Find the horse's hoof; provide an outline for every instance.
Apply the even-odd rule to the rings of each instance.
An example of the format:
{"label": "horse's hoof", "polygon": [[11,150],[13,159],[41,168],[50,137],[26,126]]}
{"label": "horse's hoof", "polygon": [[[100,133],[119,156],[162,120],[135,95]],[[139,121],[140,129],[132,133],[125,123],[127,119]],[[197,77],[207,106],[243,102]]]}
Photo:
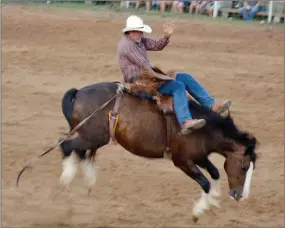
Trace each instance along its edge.
{"label": "horse's hoof", "polygon": [[199,217],[195,215],[192,216],[192,221],[195,223],[197,223],[199,219]]}

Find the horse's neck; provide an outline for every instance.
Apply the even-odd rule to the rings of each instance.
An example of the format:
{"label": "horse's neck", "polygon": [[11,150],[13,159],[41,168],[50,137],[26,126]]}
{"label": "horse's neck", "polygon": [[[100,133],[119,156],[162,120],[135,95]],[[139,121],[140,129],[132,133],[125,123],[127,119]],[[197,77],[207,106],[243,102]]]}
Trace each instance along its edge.
{"label": "horse's neck", "polygon": [[236,148],[237,147],[236,143],[232,140],[219,135],[218,137],[219,138],[214,141],[216,141],[215,143],[216,145],[214,147],[215,152],[216,152],[224,156],[226,156],[226,153],[229,152],[233,152]]}

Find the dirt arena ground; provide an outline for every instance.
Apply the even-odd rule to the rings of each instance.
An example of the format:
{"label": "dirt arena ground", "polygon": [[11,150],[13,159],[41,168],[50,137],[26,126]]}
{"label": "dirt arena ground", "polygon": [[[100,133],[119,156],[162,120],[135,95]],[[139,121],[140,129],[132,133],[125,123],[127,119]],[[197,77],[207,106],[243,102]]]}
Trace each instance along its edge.
{"label": "dirt arena ground", "polygon": [[[71,192],[54,197],[61,172],[61,156],[58,149],[52,152],[26,171],[21,180],[20,189],[16,189],[15,182],[18,171],[22,168],[25,162],[56,143],[62,132],[68,132],[68,126],[61,112],[61,99],[64,92],[71,87],[81,87],[94,82],[122,79],[116,57],[116,47],[126,15],[115,15],[111,20],[110,13],[103,15],[99,13],[60,9],[11,6],[2,6],[2,49],[3,53],[2,102],[3,106],[2,133],[2,217],[3,227],[29,227],[33,226],[72,227],[96,226],[131,227],[189,227],[193,226],[208,227],[284,227],[283,220],[284,206],[283,135],[284,115],[283,110],[284,96],[283,85],[284,81],[283,62],[284,57],[283,32],[265,25],[246,25],[193,20],[187,21],[176,21],[177,29],[169,45],[163,52],[149,53],[152,62],[166,69],[175,69],[190,72],[219,100],[229,98],[233,100],[232,113],[236,121],[240,126],[256,135],[261,144],[257,151],[261,156],[253,177],[251,197],[248,201],[237,203],[227,197],[228,187],[225,173],[223,169],[223,158],[217,155],[210,157],[221,171],[222,185],[221,209],[210,209],[196,226],[191,220],[192,202],[200,197],[200,187],[192,180],[166,160],[154,161],[134,156],[118,146],[109,145],[99,150],[97,159],[98,175],[97,182],[89,198],[80,173],[76,177]],[[153,37],[161,34],[164,21],[150,17],[145,19],[154,29]]]}

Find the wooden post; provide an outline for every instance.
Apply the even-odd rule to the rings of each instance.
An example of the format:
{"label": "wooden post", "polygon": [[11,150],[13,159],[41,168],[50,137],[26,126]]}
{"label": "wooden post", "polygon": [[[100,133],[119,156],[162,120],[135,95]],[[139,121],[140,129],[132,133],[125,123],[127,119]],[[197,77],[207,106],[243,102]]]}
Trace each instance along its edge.
{"label": "wooden post", "polygon": [[129,8],[130,2],[131,1],[129,1],[123,0],[125,1],[121,1],[120,6],[120,7]]}
{"label": "wooden post", "polygon": [[268,11],[268,22],[269,24],[272,20],[273,10],[273,1],[271,1],[269,2]]}
{"label": "wooden post", "polygon": [[214,1],[214,5],[213,14],[213,18],[216,18],[218,14],[218,1]]}
{"label": "wooden post", "polygon": [[131,1],[126,1],[126,8],[129,8],[130,2]]}
{"label": "wooden post", "polygon": [[273,16],[274,14],[274,22],[276,23],[280,23],[282,15],[284,16],[283,10],[284,6],[284,1],[282,2],[278,1],[280,2],[275,2],[273,9],[274,8],[273,12],[274,10]]}

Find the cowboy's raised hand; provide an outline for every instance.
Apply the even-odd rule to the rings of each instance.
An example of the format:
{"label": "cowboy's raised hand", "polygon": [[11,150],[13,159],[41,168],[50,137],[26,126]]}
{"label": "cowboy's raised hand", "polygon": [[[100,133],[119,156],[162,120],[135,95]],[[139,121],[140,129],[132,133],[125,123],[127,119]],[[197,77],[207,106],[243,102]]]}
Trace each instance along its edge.
{"label": "cowboy's raised hand", "polygon": [[164,33],[165,33],[170,36],[172,35],[176,27],[173,21],[172,23],[168,23],[164,24]]}

